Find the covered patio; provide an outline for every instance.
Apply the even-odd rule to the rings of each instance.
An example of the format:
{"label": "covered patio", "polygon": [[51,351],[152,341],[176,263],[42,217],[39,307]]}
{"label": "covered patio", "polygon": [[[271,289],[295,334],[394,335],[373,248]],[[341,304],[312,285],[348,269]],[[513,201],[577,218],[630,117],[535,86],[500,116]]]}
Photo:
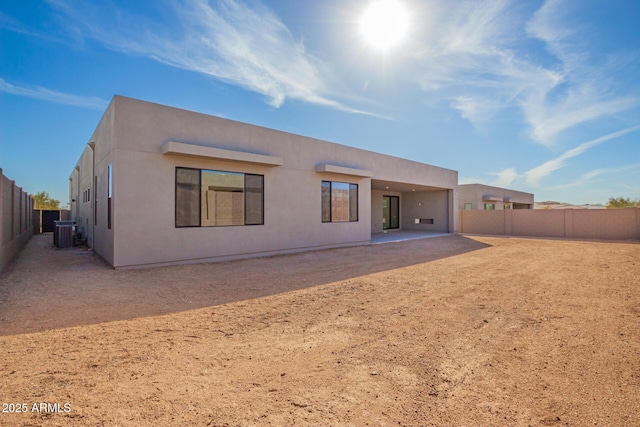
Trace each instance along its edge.
{"label": "covered patio", "polygon": [[447,188],[375,179],[371,179],[371,242],[376,243],[444,235],[455,231],[455,221],[454,217],[456,213],[453,190]]}

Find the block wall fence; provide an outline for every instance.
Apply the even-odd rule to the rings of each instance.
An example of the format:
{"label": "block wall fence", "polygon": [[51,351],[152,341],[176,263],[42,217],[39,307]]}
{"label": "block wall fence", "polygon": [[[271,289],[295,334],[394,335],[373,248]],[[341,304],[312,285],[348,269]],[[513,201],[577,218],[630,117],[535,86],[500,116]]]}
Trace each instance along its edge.
{"label": "block wall fence", "polygon": [[534,210],[460,210],[459,221],[459,232],[469,234],[479,234],[563,238],[607,240],[640,240],[640,208],[625,208],[621,209],[604,209],[600,210],[580,209]]}
{"label": "block wall fence", "polygon": [[34,200],[11,180],[4,176],[0,168],[0,272],[6,268],[10,262],[26,244],[33,235],[33,216]]}

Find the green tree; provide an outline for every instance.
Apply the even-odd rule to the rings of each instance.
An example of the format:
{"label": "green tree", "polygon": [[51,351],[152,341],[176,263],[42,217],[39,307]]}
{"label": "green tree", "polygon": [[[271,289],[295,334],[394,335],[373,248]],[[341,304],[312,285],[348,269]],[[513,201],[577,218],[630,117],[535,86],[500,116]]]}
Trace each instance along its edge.
{"label": "green tree", "polygon": [[54,210],[60,210],[60,203],[58,200],[54,199],[45,191],[41,191],[32,196],[35,202],[35,209]]}
{"label": "green tree", "polygon": [[618,197],[613,197],[608,200],[606,207],[609,208],[620,208],[629,207],[640,206],[640,199],[634,200],[630,198]]}

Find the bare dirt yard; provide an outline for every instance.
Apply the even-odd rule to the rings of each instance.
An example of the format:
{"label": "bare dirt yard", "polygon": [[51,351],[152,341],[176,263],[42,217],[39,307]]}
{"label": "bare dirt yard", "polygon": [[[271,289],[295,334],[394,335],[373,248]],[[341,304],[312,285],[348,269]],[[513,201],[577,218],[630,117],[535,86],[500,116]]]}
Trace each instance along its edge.
{"label": "bare dirt yard", "polygon": [[51,235],[35,236],[10,269],[0,276],[1,426],[607,426],[640,426],[640,243],[617,243],[486,237],[453,236],[229,262],[115,272],[85,249],[55,250],[50,245]]}

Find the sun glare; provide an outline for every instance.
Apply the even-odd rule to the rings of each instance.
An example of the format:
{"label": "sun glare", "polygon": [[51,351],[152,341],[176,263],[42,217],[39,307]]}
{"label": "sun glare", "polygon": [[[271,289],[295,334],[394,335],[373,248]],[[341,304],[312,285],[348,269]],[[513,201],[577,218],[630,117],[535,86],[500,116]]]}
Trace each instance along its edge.
{"label": "sun glare", "polygon": [[370,4],[361,19],[360,24],[361,33],[366,41],[371,45],[381,50],[385,50],[401,42],[406,35],[409,25],[409,17],[407,11],[401,3],[395,0],[377,0]]}

